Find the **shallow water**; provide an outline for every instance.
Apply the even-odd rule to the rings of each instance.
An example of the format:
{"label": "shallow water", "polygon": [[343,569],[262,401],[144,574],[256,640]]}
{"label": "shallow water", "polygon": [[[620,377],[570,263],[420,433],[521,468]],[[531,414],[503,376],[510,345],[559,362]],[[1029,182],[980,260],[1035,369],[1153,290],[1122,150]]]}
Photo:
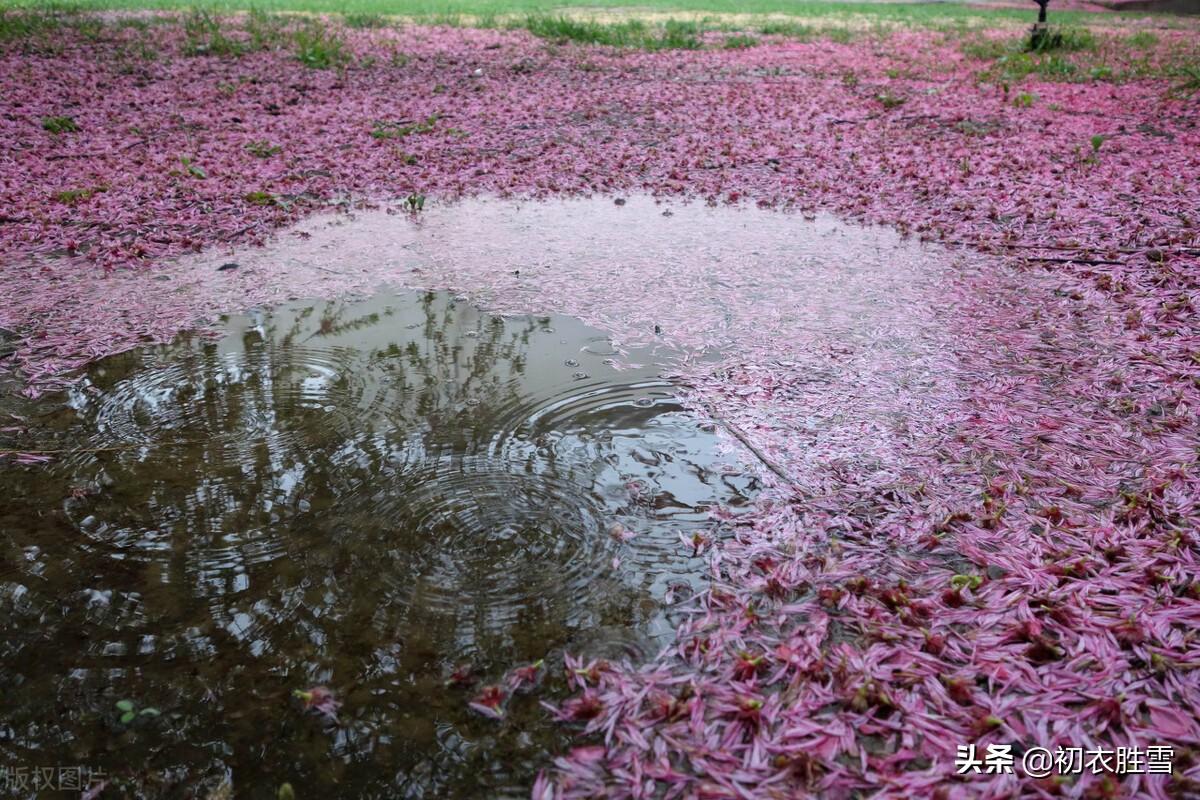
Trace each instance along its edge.
{"label": "shallow water", "polygon": [[[238,796],[272,796],[280,782],[291,781],[300,797],[517,797],[563,739],[536,701],[561,693],[556,660],[563,651],[637,660],[650,656],[670,635],[667,594],[703,582],[703,564],[680,539],[711,525],[708,508],[744,508],[758,487],[722,449],[716,432],[682,409],[650,353],[619,353],[603,334],[567,317],[492,316],[446,293],[379,294],[363,301],[305,302],[226,318],[217,339],[194,336],[104,360],[69,395],[43,404],[43,423],[73,451],[46,471],[0,471],[0,684],[6,708],[0,728],[0,766],[95,766],[122,780],[131,795],[180,796],[181,786],[218,785],[230,775]],[[538,693],[514,698],[503,723],[479,718],[465,707],[473,692],[445,686],[454,667],[469,661],[483,682],[497,682],[507,669],[545,657],[553,672]],[[304,712],[289,693],[316,684],[329,685],[344,702],[338,726]],[[122,725],[116,703],[125,699],[163,712]],[[611,535],[614,523],[637,535],[627,542]]]}
{"label": "shallow water", "polygon": [[[643,660],[668,641],[678,619],[664,604],[704,583],[705,563],[684,543],[716,504],[738,513],[763,494],[721,444],[734,442],[681,409],[682,396],[753,446],[770,486],[765,496],[817,496],[848,479],[890,486],[916,434],[945,419],[957,396],[948,277],[964,269],[963,256],[876,229],[752,208],[674,204],[634,196],[525,203],[488,199],[432,204],[417,218],[378,209],[315,217],[258,248],[206,251],[163,268],[115,275],[59,268],[17,313],[29,322],[26,364],[173,335],[211,312],[255,302],[278,310],[228,318],[217,341],[194,335],[103,361],[68,398],[49,397],[36,408],[32,436],[0,434],[4,447],[66,449],[50,467],[0,469],[0,766],[93,765],[124,777],[132,796],[200,796],[231,774],[237,796],[271,796],[284,780],[302,797],[525,797],[534,773],[569,743],[537,702],[562,696],[561,652]],[[543,656],[553,668],[537,694],[514,698],[502,723],[475,716],[465,706],[475,692],[445,687],[447,675],[466,660],[485,684]],[[326,684],[345,702],[336,728],[301,710],[291,691]],[[164,711],[123,727],[115,703],[123,698]],[[386,285],[452,288],[463,295],[378,293]],[[296,296],[372,298],[361,302],[295,302]],[[614,521],[638,535],[624,544],[608,534]],[[690,386],[674,385],[661,375],[686,375]]]}

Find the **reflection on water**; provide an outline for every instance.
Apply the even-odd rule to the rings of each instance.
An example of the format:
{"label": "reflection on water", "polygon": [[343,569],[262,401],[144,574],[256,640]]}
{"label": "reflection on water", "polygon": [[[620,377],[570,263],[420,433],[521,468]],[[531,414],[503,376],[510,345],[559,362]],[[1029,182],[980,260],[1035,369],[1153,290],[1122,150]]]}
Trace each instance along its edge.
{"label": "reflection on water", "polygon": [[[709,506],[743,507],[756,486],[719,458],[716,438],[672,402],[672,388],[652,367],[617,368],[607,339],[570,318],[492,317],[446,295],[429,293],[340,303],[312,303],[230,318],[220,341],[192,339],[107,360],[74,391],[56,423],[77,451],[47,474],[10,470],[0,502],[0,764],[92,764],[128,778],[149,795],[171,795],[173,786],[232,779],[240,796],[269,796],[286,780],[304,797],[493,797],[519,794],[559,739],[532,697],[517,699],[503,724],[469,716],[463,692],[445,687],[446,676],[464,660],[493,681],[507,668],[570,649],[642,657],[669,632],[661,600],[671,583],[699,581],[701,564],[679,540],[707,522]],[[340,726],[328,728],[288,703],[289,691],[314,684],[328,684],[344,698]],[[122,727],[114,704],[125,697],[162,710],[164,716]],[[611,537],[615,522],[637,536]]]}

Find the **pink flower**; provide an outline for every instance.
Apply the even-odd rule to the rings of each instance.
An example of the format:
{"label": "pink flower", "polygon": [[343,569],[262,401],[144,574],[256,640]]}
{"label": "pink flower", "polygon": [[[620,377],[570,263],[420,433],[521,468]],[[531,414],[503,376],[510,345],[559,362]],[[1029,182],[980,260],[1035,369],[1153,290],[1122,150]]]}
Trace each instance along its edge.
{"label": "pink flower", "polygon": [[498,720],[504,718],[504,710],[502,705],[506,698],[505,692],[498,685],[489,685],[482,688],[479,694],[469,702],[469,707],[473,710],[488,718]]}
{"label": "pink flower", "polygon": [[302,700],[304,709],[315,711],[332,723],[338,723],[337,710],[341,707],[341,702],[337,700],[329,689],[323,686],[316,686],[306,690],[294,690],[293,695],[297,698]]}

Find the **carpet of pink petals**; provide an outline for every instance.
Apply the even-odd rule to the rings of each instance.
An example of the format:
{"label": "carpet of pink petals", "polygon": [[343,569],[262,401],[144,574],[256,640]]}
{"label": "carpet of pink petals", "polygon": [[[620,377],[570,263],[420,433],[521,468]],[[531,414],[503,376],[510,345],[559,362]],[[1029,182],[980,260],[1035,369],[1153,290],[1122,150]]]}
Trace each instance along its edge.
{"label": "carpet of pink petals", "polygon": [[[547,44],[522,33],[412,28],[352,35],[360,63],[342,72],[303,69],[285,52],[130,61],[113,46],[70,40],[55,57],[10,51],[0,56],[0,327],[20,334],[15,361],[34,392],[93,359],[145,340],[162,340],[206,311],[238,302],[202,281],[172,306],[150,277],[184,252],[253,242],[333,201],[478,195],[645,194],[828,212],[969,250],[919,323],[937,325],[955,399],[897,432],[885,458],[858,434],[835,442],[805,428],[821,398],[812,373],[863,357],[853,341],[808,353],[772,292],[804,291],[781,275],[727,267],[739,292],[654,295],[616,264],[612,278],[578,269],[524,297],[600,322],[618,306],[682,330],[703,302],[726,302],[741,326],[720,364],[687,371],[694,403],[739,430],[778,471],[753,518],[713,522],[712,590],[689,600],[676,647],[647,665],[578,664],[570,674],[578,693],[553,711],[581,729],[581,743],[538,778],[536,797],[596,797],[1194,797],[1200,794],[1200,427],[1200,101],[1170,92],[1169,82],[976,84],[973,63],[935,33],[895,33],[888,41],[775,43],[749,49],[634,54]],[[1175,775],[1082,774],[1065,781],[1022,775],[1018,753],[1029,746],[1116,747],[1172,745]],[[1016,774],[955,776],[957,745],[1016,744]],[[377,121],[415,124],[437,115],[429,130],[397,139],[371,137]],[[42,118],[69,114],[80,131],[51,135]],[[904,392],[845,401],[905,405]],[[69,204],[55,194],[84,187],[100,190]],[[256,140],[281,148],[263,159],[245,148]],[[136,309],[142,295],[157,297],[152,318]],[[246,199],[256,191],[276,197],[272,206]],[[1017,91],[1037,96],[1031,107],[1013,102]],[[158,33],[169,51],[179,34]],[[687,286],[664,271],[662,285]]]}

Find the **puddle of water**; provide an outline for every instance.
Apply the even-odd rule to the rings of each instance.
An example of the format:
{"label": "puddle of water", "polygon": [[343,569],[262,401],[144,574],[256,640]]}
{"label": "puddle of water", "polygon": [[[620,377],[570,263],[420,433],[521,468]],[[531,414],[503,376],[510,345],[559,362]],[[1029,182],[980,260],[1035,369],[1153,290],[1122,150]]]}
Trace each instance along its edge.
{"label": "puddle of water", "polygon": [[[468,713],[469,692],[445,688],[448,673],[465,660],[489,683],[510,667],[569,650],[608,656],[649,656],[673,630],[662,603],[671,585],[702,582],[703,565],[680,540],[706,522],[708,506],[744,507],[760,487],[726,463],[717,435],[683,412],[661,370],[686,374],[696,399],[781,465],[785,483],[814,495],[851,473],[859,482],[890,481],[917,429],[936,423],[955,396],[956,365],[939,309],[959,257],[882,231],[749,209],[659,204],[636,196],[619,206],[608,197],[524,204],[482,199],[431,207],[416,220],[378,211],[314,219],[261,249],[196,255],[163,271],[99,276],[61,269],[7,315],[34,322],[40,357],[77,353],[101,331],[106,348],[168,335],[212,309],[359,293],[366,302],[301,302],[227,319],[221,340],[193,337],[105,360],[71,396],[69,408],[50,400],[40,421],[75,451],[48,470],[0,471],[0,764],[138,766],[152,797],[233,775],[238,794],[268,796],[286,779],[308,797],[527,797],[526,782],[566,741],[530,696],[515,699],[501,724]],[[288,701],[293,688],[331,685],[346,703],[334,730]],[[446,294],[373,294],[379,286],[407,283],[466,291],[502,318]],[[122,727],[114,704],[123,697],[164,710],[162,718]],[[637,536],[622,543],[609,534],[615,523]],[[554,309],[571,317],[529,317],[532,309]],[[575,317],[615,333],[621,347]],[[561,693],[556,670],[543,694]]]}
{"label": "puddle of water", "polygon": [[[491,316],[444,293],[381,295],[359,302],[306,302],[227,318],[220,340],[193,337],[107,359],[93,369],[50,421],[78,450],[45,473],[9,470],[0,515],[0,688],[6,703],[0,731],[0,765],[90,764],[116,775],[135,774],[148,795],[170,795],[174,784],[218,783],[229,772],[240,796],[269,796],[286,780],[309,797],[515,797],[562,741],[533,696],[515,698],[502,724],[475,717],[465,707],[471,694],[444,686],[450,671],[465,661],[492,682],[510,668],[563,650],[646,657],[670,634],[662,597],[674,582],[700,583],[703,568],[679,539],[706,523],[708,507],[742,508],[757,489],[755,482],[727,465],[716,436],[673,402],[674,388],[653,366],[618,369],[612,344],[597,331],[567,317]],[[339,726],[327,728],[289,703],[290,691],[316,684],[332,686],[345,701]],[[164,714],[122,726],[115,703],[126,697]],[[553,677],[545,692],[562,691]]]}

